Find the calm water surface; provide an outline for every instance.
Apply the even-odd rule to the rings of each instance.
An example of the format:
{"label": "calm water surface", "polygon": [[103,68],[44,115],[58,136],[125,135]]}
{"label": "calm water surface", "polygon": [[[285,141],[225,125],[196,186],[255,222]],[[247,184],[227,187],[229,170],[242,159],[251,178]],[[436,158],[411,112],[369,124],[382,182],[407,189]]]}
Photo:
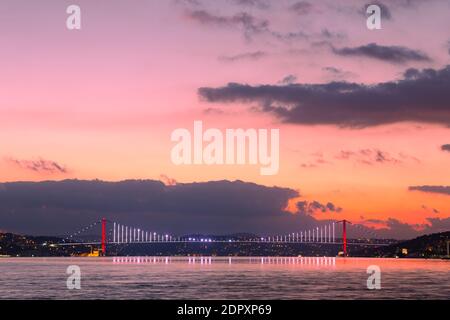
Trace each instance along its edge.
{"label": "calm water surface", "polygon": [[[0,258],[0,298],[5,299],[184,299],[385,299],[450,299],[450,262],[441,260],[400,259],[326,258],[278,258],[274,257],[256,258],[224,258],[136,257],[108,257],[104,258]],[[67,277],[66,270],[69,265],[78,265],[81,269],[81,290],[68,290],[66,284]],[[378,265],[381,270],[381,290],[367,290],[367,268],[371,265]]]}

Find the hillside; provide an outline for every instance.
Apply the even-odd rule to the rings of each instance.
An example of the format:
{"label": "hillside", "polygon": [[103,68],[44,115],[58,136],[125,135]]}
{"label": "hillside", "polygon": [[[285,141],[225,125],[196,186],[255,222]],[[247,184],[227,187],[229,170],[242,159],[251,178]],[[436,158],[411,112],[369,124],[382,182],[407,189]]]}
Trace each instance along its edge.
{"label": "hillside", "polygon": [[389,257],[427,258],[443,258],[447,256],[447,242],[450,241],[450,231],[446,231],[448,232],[436,233],[422,236],[409,240],[399,242],[386,247],[376,248],[366,248],[351,253],[352,256],[366,256]]}

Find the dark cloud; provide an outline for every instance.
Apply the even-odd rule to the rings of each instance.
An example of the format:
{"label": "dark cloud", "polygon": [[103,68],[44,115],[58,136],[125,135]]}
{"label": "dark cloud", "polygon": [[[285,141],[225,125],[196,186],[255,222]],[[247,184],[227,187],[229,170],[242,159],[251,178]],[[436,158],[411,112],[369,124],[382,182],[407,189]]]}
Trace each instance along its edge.
{"label": "dark cloud", "polygon": [[329,66],[325,67],[323,67],[322,70],[324,71],[334,79],[337,80],[341,80],[346,79],[352,77],[356,76],[355,75],[354,73],[347,71],[335,67]]}
{"label": "dark cloud", "polygon": [[392,164],[399,164],[403,162],[399,159],[394,157],[388,152],[377,149],[359,149],[361,150],[354,151],[346,150],[342,150],[339,154],[335,156],[336,159],[345,160],[349,160],[351,159],[357,162],[369,165],[389,163]]}
{"label": "dark cloud", "polygon": [[450,186],[433,186],[425,185],[423,186],[410,186],[409,189],[411,191],[419,191],[429,193],[436,193],[441,194],[450,195]]}
{"label": "dark cloud", "polygon": [[26,170],[30,170],[38,173],[53,174],[64,174],[68,172],[66,167],[54,161],[42,159],[34,160],[22,160],[11,158],[7,158],[6,161],[11,164],[15,165],[21,168]]}
{"label": "dark cloud", "polygon": [[255,34],[267,32],[269,24],[268,20],[262,19],[257,18],[250,14],[245,12],[238,13],[231,16],[227,16],[215,15],[207,11],[203,10],[195,10],[191,11],[188,11],[187,16],[191,19],[205,25],[211,25],[223,27],[237,27],[242,29],[244,33],[247,38],[251,38]]}
{"label": "dark cloud", "polygon": [[238,181],[215,181],[199,183],[178,183],[174,185],[166,185],[160,181],[148,180],[131,180],[116,182],[65,180],[66,181],[30,182],[17,182],[0,184],[0,219],[2,228],[17,232],[49,234],[63,234],[96,221],[103,216],[111,220],[145,227],[150,230],[178,233],[205,232],[220,234],[231,232],[279,232],[301,227],[301,222],[284,210],[289,200],[298,196],[298,191],[286,188],[270,187]]}
{"label": "dark cloud", "polygon": [[307,162],[300,165],[303,168],[315,168],[322,165],[326,164],[330,164],[333,162],[331,162],[324,157],[326,156],[322,153],[324,152],[316,152],[311,154],[312,158],[313,157],[312,161]]}
{"label": "dark cloud", "polygon": [[[385,220],[377,219],[367,219],[357,223],[354,220],[352,224],[347,224],[347,234],[349,238],[367,238],[390,239],[410,239],[421,235],[449,231],[450,229],[450,217],[444,218],[428,217],[430,218],[426,218],[426,223],[420,224],[411,224],[400,221],[394,218],[389,218]],[[322,224],[326,224],[334,220],[317,220],[311,215],[299,211],[297,215],[307,227],[314,227]],[[336,224],[336,237],[341,237],[342,235],[340,224]]]}
{"label": "dark cloud", "polygon": [[[438,218],[428,217],[426,223],[420,224],[411,224],[400,221],[394,218],[390,218],[386,220],[376,219],[369,219],[362,221],[362,224],[348,224],[348,233],[350,237],[368,237],[368,235],[377,238],[402,239],[410,239],[422,235],[446,231],[450,231],[450,217],[442,219]],[[372,227],[375,223],[376,227]]]}
{"label": "dark cloud", "polygon": [[[298,192],[289,188],[270,187],[239,181],[217,181],[180,184],[169,186],[159,181],[149,180],[130,180],[117,182],[67,180],[63,181],[0,183],[0,214],[1,228],[8,231],[31,234],[66,235],[104,217],[108,219],[158,232],[169,232],[175,234],[197,233],[220,234],[239,232],[253,232],[263,235],[296,232],[327,224],[334,220],[318,220],[310,213],[319,212],[338,212],[342,210],[330,202],[324,204],[317,201],[298,203],[299,210],[294,214],[284,211],[289,200],[299,197]],[[349,226],[349,237],[359,236],[402,239],[411,238],[424,233],[440,232],[450,229],[450,219],[428,218],[428,224],[420,225],[412,225],[393,219],[377,221],[383,227],[379,229],[355,224]],[[336,236],[340,236],[339,226],[336,230]]]}
{"label": "dark cloud", "polygon": [[406,71],[403,79],[370,85],[338,81],[321,84],[262,85],[252,86],[247,84],[231,83],[223,87],[213,88],[207,87],[199,88],[198,93],[200,97],[209,102],[234,103],[232,102],[259,103],[260,111],[273,114],[285,122],[310,125],[321,124],[330,124],[345,127],[359,128],[407,121],[438,124],[450,126],[450,65],[440,70],[430,69],[419,70],[415,69],[410,69]]}
{"label": "dark cloud", "polygon": [[289,9],[290,11],[294,12],[299,15],[307,15],[311,13],[313,11],[314,7],[310,2],[306,1],[298,1],[290,6]]}
{"label": "dark cloud", "polygon": [[444,151],[450,152],[450,144],[445,144],[441,146],[441,150]]}
{"label": "dark cloud", "polygon": [[[304,40],[309,41],[312,47],[318,47],[331,48],[333,47],[331,43],[344,39],[348,36],[343,33],[337,32],[333,32],[326,28],[317,33],[307,33],[301,30],[297,31],[285,32],[281,32],[269,30],[269,34],[276,39],[285,42],[291,42],[297,40]],[[296,52],[296,50],[292,50],[292,52]]]}
{"label": "dark cloud", "polygon": [[268,55],[267,54],[267,53],[263,51],[255,51],[253,52],[248,52],[230,56],[221,56],[220,55],[219,60],[226,62],[234,62],[244,60],[258,60]]}
{"label": "dark cloud", "polygon": [[445,232],[450,230],[450,217],[446,218],[437,218],[429,217],[431,218],[427,218],[427,220],[430,224],[424,229],[425,233]]}
{"label": "dark cloud", "polygon": [[313,168],[325,164],[333,164],[335,160],[351,161],[357,164],[370,165],[383,165],[381,164],[397,165],[409,162],[420,163],[420,160],[413,156],[401,152],[394,155],[386,151],[375,148],[364,148],[366,149],[346,150],[342,150],[332,155],[326,155],[322,152],[311,153],[312,159],[308,162],[301,164],[301,167],[306,168]]}
{"label": "dark cloud", "polygon": [[346,38],[347,36],[346,34],[338,32],[330,31],[329,29],[326,28],[322,29],[319,35],[319,38],[322,38],[325,44],[327,40],[333,41],[331,40],[341,40]]}
{"label": "dark cloud", "polygon": [[323,204],[315,200],[311,202],[305,201],[301,201],[297,202],[297,208],[299,213],[310,215],[313,215],[318,212],[326,213],[327,212],[332,212],[337,213],[342,211],[342,208],[335,206],[333,203],[329,202],[325,204]]}
{"label": "dark cloud", "polygon": [[285,77],[277,83],[282,84],[286,85],[295,83],[297,81],[297,77],[294,75],[291,74],[286,76]]}
{"label": "dark cloud", "polygon": [[440,212],[440,211],[434,208],[430,208],[425,205],[422,205],[422,207],[424,210],[434,212],[432,213],[439,214]]}
{"label": "dark cloud", "polygon": [[419,233],[416,229],[422,227],[418,225],[413,225],[405,223],[393,218],[390,218],[385,221],[381,221],[386,225],[383,228],[374,230],[374,232],[384,238],[398,238],[400,234],[402,238],[412,238],[416,237]]}
{"label": "dark cloud", "polygon": [[389,62],[393,63],[400,64],[412,61],[432,61],[426,54],[419,51],[400,46],[385,46],[379,45],[375,43],[371,43],[366,45],[356,47],[352,47],[336,48],[332,47],[332,51],[336,54],[342,56],[359,56],[371,58]]}
{"label": "dark cloud", "polygon": [[294,40],[306,40],[310,39],[310,35],[302,31],[292,32],[286,32],[270,31],[270,34],[276,39],[281,41],[288,42]]}
{"label": "dark cloud", "polygon": [[279,41],[286,42],[290,42],[298,40],[309,40],[319,42],[326,42],[325,46],[330,47],[332,42],[345,38],[345,34],[333,32],[327,29],[323,29],[320,33],[315,33],[309,34],[301,30],[286,32],[282,32],[271,29],[269,20],[257,17],[246,12],[242,12],[232,15],[222,15],[214,14],[201,8],[200,10],[187,10],[187,16],[188,18],[204,25],[209,25],[228,28],[236,28],[243,31],[245,38],[249,40],[253,38],[256,35],[265,35],[273,38]]}
{"label": "dark cloud", "polygon": [[225,111],[221,109],[217,108],[208,108],[204,110],[203,113],[209,115],[209,114],[216,115],[221,115],[225,114]]}
{"label": "dark cloud", "polygon": [[[428,217],[430,218],[426,218],[426,223],[420,224],[411,224],[400,221],[394,218],[389,218],[385,220],[377,219],[371,219],[363,220],[359,223],[354,222],[351,224],[347,224],[347,233],[349,238],[363,238],[396,239],[410,239],[421,235],[441,232],[450,231],[450,217],[444,218]],[[341,228],[337,226],[336,231],[337,237],[342,237]]]}

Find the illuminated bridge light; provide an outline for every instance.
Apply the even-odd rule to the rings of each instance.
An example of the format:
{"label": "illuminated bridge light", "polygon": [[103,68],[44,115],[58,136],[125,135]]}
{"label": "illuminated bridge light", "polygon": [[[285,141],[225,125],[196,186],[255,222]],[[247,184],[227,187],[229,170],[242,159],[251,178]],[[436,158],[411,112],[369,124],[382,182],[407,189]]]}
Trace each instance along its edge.
{"label": "illuminated bridge light", "polygon": [[[174,236],[169,234],[160,234],[143,230],[139,228],[130,227],[116,222],[111,221],[112,228],[108,231],[108,240],[113,244],[136,243],[161,242],[194,242],[211,243],[215,242],[258,243],[302,243],[307,242],[319,244],[322,243],[336,243],[335,223],[341,222],[331,222],[321,226],[313,227],[311,229],[298,232],[288,233],[283,235],[267,236],[261,236],[242,239],[224,238],[217,239],[213,238],[199,238]],[[336,262],[329,257],[323,257],[319,259],[299,259],[282,259],[281,261],[285,260],[292,264],[305,263],[309,263],[328,266]],[[75,237],[97,225],[97,222],[87,227],[77,230],[62,240],[64,242],[71,241],[74,245],[83,244],[87,242],[72,242]],[[129,259],[137,263],[142,263],[147,262],[147,259],[141,258]],[[360,238],[358,243],[368,242],[371,243],[371,239]],[[121,260],[115,259],[115,263],[121,263]],[[203,261],[208,263],[208,259],[204,257]]]}

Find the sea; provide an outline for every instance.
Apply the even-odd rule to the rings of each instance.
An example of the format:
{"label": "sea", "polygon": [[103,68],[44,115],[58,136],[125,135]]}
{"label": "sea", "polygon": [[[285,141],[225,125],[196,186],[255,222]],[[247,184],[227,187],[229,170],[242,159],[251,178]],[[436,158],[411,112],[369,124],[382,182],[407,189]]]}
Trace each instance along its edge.
{"label": "sea", "polygon": [[450,260],[420,259],[352,258],[348,257],[160,257],[135,257],[88,257],[14,258],[6,257],[0,258],[0,299],[265,299],[441,299],[450,299]]}

